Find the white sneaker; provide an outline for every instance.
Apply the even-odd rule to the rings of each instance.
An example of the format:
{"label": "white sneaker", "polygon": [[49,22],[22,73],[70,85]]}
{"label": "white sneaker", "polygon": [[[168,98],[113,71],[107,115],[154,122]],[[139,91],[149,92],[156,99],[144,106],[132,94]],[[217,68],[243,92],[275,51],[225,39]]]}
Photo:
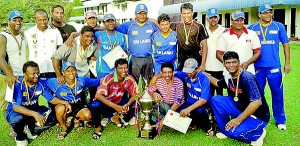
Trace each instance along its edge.
{"label": "white sneaker", "polygon": [[110,120],[107,118],[103,118],[101,121],[101,125],[105,127],[109,124]]}
{"label": "white sneaker", "polygon": [[35,135],[32,135],[32,134],[29,129],[27,124],[26,126],[25,124],[24,131],[25,135],[26,134],[28,139],[35,139],[39,136]]}
{"label": "white sneaker", "polygon": [[216,132],[216,137],[219,139],[226,139],[228,137],[226,135],[220,132],[218,132],[217,134]]}
{"label": "white sneaker", "polygon": [[26,139],[22,141],[15,140],[16,142],[16,146],[27,146],[28,145],[28,141]]}
{"label": "white sneaker", "polygon": [[253,141],[251,142],[251,146],[262,146],[263,145],[263,141],[265,137],[267,132],[266,132],[265,128],[263,128],[263,132],[261,136],[255,141]]}
{"label": "white sneaker", "polygon": [[277,127],[279,130],[286,130],[286,125],[284,124],[278,124]]}

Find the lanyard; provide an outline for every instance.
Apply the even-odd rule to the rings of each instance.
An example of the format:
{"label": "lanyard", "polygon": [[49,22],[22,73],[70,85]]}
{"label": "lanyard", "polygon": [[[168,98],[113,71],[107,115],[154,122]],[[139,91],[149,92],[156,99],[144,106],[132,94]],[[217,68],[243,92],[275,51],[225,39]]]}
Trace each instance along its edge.
{"label": "lanyard", "polygon": [[74,93],[73,95],[72,88],[74,86],[74,85],[73,83],[72,87],[71,86],[70,88],[66,83],[67,87],[69,87],[69,89],[70,92],[74,99],[75,100],[76,100],[77,90],[77,78],[75,78],[75,86]]}
{"label": "lanyard", "polygon": [[[235,87],[236,89],[235,90],[235,94],[234,101],[237,102],[239,100],[238,95],[238,91],[240,76],[240,71],[239,71],[237,79],[237,86]],[[234,83],[231,77],[231,81],[234,88]]]}
{"label": "lanyard", "polygon": [[191,24],[189,28],[188,34],[187,32],[185,23],[183,22],[184,29],[185,35],[186,40],[185,38],[185,44],[188,45],[189,43],[188,39],[192,28],[193,22]]}
{"label": "lanyard", "polygon": [[268,30],[269,25],[267,25],[265,30],[264,32],[261,24],[260,22],[259,24],[261,33],[262,33],[263,40],[264,44],[266,41],[266,37]]}
{"label": "lanyard", "polygon": [[79,56],[81,59],[82,60],[86,57],[87,51],[89,49],[84,50],[82,45],[80,45],[78,49],[78,52]]}
{"label": "lanyard", "polygon": [[18,41],[16,37],[12,32],[10,29],[8,29],[11,34],[16,42],[18,46],[19,50],[19,54],[21,57],[22,47],[22,43],[23,37],[21,33],[20,32],[21,42]]}
{"label": "lanyard", "polygon": [[30,100],[34,97],[36,90],[37,85],[36,84],[33,92],[33,93],[31,97],[29,97],[29,91],[28,86],[26,81],[24,79],[25,88],[26,86],[27,99],[30,105]]}
{"label": "lanyard", "polygon": [[111,50],[114,49],[117,42],[117,36],[116,32],[114,32],[115,38],[114,42],[112,43],[110,36],[107,31],[105,31],[107,36],[110,43]]}

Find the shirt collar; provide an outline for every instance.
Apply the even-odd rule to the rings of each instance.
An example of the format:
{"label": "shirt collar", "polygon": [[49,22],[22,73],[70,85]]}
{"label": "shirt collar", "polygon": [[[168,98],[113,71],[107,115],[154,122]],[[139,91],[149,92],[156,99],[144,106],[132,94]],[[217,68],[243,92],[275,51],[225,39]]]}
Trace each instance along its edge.
{"label": "shirt collar", "polygon": [[[231,27],[229,31],[230,35],[236,34],[235,33],[232,27]],[[244,26],[243,29],[244,33],[248,34],[248,32],[246,28]]]}
{"label": "shirt collar", "polygon": [[[114,76],[114,82],[118,82],[118,77],[116,71],[115,70],[114,74],[113,78]],[[126,76],[124,81],[128,80],[127,76]]]}

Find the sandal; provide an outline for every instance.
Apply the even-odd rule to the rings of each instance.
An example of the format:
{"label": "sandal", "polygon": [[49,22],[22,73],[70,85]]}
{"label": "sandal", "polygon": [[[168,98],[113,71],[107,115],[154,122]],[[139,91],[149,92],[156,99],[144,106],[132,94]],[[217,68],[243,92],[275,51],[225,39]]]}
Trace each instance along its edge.
{"label": "sandal", "polygon": [[97,140],[101,137],[102,133],[103,132],[94,132],[92,136],[93,139]]}
{"label": "sandal", "polygon": [[215,132],[213,128],[211,128],[207,131],[206,136],[214,137],[213,136],[215,135]]}
{"label": "sandal", "polygon": [[82,125],[81,121],[76,119],[74,119],[74,129],[79,130],[81,130],[83,128]]}
{"label": "sandal", "polygon": [[[112,122],[117,125],[118,128],[121,128],[122,127],[122,123],[121,125],[119,115],[115,115],[110,119],[111,121]],[[116,120],[116,121],[115,122],[115,120]]]}
{"label": "sandal", "polygon": [[93,128],[94,126],[94,125],[91,121],[87,121],[89,122],[85,122],[87,123],[85,124],[87,128]]}
{"label": "sandal", "polygon": [[59,133],[57,137],[58,140],[62,140],[66,137],[67,133],[67,130],[62,129]]}
{"label": "sandal", "polygon": [[195,130],[199,127],[196,127],[198,126],[192,125],[188,127],[191,128],[189,129]]}

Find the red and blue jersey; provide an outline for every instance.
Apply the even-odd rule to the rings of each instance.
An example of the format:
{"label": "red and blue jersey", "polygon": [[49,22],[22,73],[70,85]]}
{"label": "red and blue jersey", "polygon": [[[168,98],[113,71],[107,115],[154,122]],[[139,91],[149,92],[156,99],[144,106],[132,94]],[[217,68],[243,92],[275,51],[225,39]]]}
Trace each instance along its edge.
{"label": "red and blue jersey", "polygon": [[[125,51],[127,48],[126,44],[126,40],[125,35],[119,32],[116,32],[112,34],[110,33],[106,33],[106,31],[97,31],[94,36],[97,43],[98,53],[97,57],[96,70],[97,72],[106,73],[110,73],[114,71],[114,68],[110,68],[107,64],[103,59],[103,55],[104,56],[110,52],[113,48],[119,46]],[[109,39],[108,37],[109,34]]]}
{"label": "red and blue jersey", "polygon": [[82,93],[81,95],[80,93],[85,89],[83,88],[95,87],[99,86],[100,82],[100,79],[93,79],[86,77],[78,77],[77,80],[76,84],[74,86],[70,87],[65,84],[60,84],[57,80],[56,78],[48,79],[47,84],[51,91],[55,93],[53,94],[60,99],[67,101],[70,103],[76,103],[76,102],[81,100]]}
{"label": "red and blue jersey", "polygon": [[155,62],[162,64],[162,63],[169,62],[173,63],[176,61],[177,57],[177,35],[175,31],[173,31],[168,35],[166,36],[162,35],[161,31],[160,31],[153,33],[152,39],[154,47],[154,58]]}
{"label": "red and blue jersey", "polygon": [[53,99],[54,98],[46,84],[46,80],[39,79],[38,83],[32,87],[29,87],[25,82],[25,81],[24,77],[20,77],[18,80],[20,81],[18,83],[17,81],[14,85],[13,102],[10,102],[7,108],[7,111],[12,111],[14,106],[22,106],[27,108],[28,109],[33,110],[37,110],[37,109],[39,106],[38,102],[38,98],[42,95],[48,102],[51,102]]}
{"label": "red and blue jersey", "polygon": [[191,80],[185,72],[183,72],[177,71],[174,76],[180,78],[184,83],[186,87],[185,93],[186,98],[187,98],[185,102],[187,103],[191,103],[192,104],[196,102],[201,98],[207,101],[207,102],[209,101],[211,97],[210,90],[210,83],[209,79],[206,75],[201,72],[197,73],[196,78]]}
{"label": "red and blue jersey", "polygon": [[[256,32],[261,42],[261,57],[254,63],[255,67],[280,67],[279,46],[280,41],[283,44],[288,43],[289,41],[284,25],[280,22],[272,21],[269,26],[261,26],[262,28],[262,32],[260,29],[260,23],[258,22],[249,26],[248,29],[250,29]],[[266,36],[266,40],[264,43],[263,33],[261,33],[266,31],[267,28]]]}
{"label": "red and blue jersey", "polygon": [[155,23],[148,21],[142,24],[139,24],[135,21],[128,21],[130,22],[126,22],[116,28],[116,30],[124,34],[127,34],[128,36],[128,49],[131,55],[135,57],[146,57],[152,54],[152,43],[151,38],[154,32],[158,31],[159,30]]}

